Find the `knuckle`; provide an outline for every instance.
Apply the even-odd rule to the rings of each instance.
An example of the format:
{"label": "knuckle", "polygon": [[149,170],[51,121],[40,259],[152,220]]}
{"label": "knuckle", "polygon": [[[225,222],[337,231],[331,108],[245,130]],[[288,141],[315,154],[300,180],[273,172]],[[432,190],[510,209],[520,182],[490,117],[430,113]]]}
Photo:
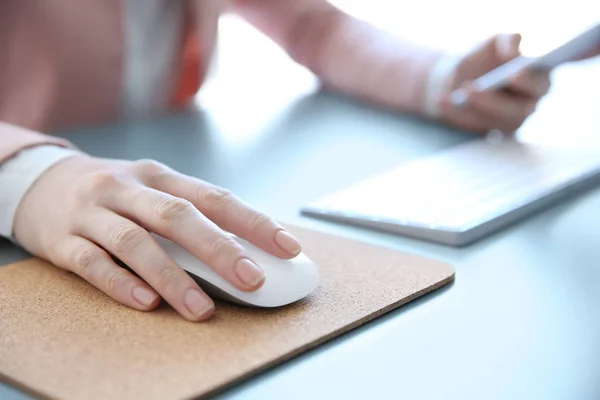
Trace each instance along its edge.
{"label": "knuckle", "polygon": [[233,197],[234,197],[232,192],[224,188],[215,186],[208,189],[203,188],[199,191],[199,195],[198,195],[200,203],[204,205],[209,208],[213,209],[224,208],[234,200]]}
{"label": "knuckle", "polygon": [[189,201],[179,198],[167,198],[160,201],[155,207],[156,214],[161,221],[170,222],[181,220],[189,217],[193,215],[195,211],[195,209]]}
{"label": "knuckle", "polygon": [[93,272],[93,268],[96,267],[103,257],[100,251],[91,247],[88,247],[84,249],[79,249],[75,252],[74,259],[74,266],[76,269],[77,274],[86,279],[92,276]]}
{"label": "knuckle", "polygon": [[163,289],[171,287],[175,287],[179,285],[183,278],[182,274],[182,270],[177,267],[171,266],[166,266],[159,269],[157,277],[158,286]]}
{"label": "knuckle", "polygon": [[136,173],[145,177],[148,179],[157,179],[163,176],[167,173],[168,169],[165,165],[157,161],[149,159],[142,159],[134,162],[134,169]]}
{"label": "knuckle", "polygon": [[230,237],[223,235],[218,235],[210,244],[208,248],[208,253],[209,257],[213,259],[218,259],[219,255],[224,253],[231,252],[232,250],[237,248],[237,242]]}
{"label": "knuckle", "polygon": [[109,170],[104,170],[102,171],[97,171],[90,174],[87,180],[87,185],[84,186],[84,190],[91,193],[104,192],[108,190],[112,190],[116,187],[120,185],[120,180],[118,176],[113,172]]}
{"label": "knuckle", "polygon": [[141,159],[134,162],[135,168],[143,172],[154,173],[158,173],[164,170],[165,168],[164,164],[154,160],[150,159]]}
{"label": "knuckle", "polygon": [[124,284],[128,278],[128,274],[124,270],[120,269],[110,269],[105,276],[106,288],[109,293],[113,293],[117,291],[119,287],[124,285]]}
{"label": "knuckle", "polygon": [[136,226],[130,225],[119,225],[110,232],[110,242],[117,252],[130,252],[137,248],[144,240],[146,232],[142,229]]}
{"label": "knuckle", "polygon": [[271,220],[268,216],[263,213],[257,211],[253,213],[252,219],[250,223],[250,227],[252,231],[259,229],[260,226],[265,225],[269,225],[271,224]]}

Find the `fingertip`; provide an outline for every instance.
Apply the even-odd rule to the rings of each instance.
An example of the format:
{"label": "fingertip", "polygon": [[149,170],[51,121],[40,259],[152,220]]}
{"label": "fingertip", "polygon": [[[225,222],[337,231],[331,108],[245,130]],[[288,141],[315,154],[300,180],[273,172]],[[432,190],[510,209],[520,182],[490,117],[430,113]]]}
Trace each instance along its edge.
{"label": "fingertip", "polygon": [[302,250],[302,246],[298,240],[288,232],[283,229],[280,229],[275,233],[274,240],[278,247],[290,257],[295,257],[299,255]]}
{"label": "fingertip", "polygon": [[522,40],[522,36],[520,33],[516,32],[511,34],[511,40],[513,41],[514,45],[518,47],[520,44]]}
{"label": "fingertip", "polygon": [[266,278],[264,271],[254,262],[247,258],[242,258],[236,263],[235,270],[235,274],[239,283],[235,285],[241,290],[246,291],[254,291],[258,289],[263,285]]}
{"label": "fingertip", "polygon": [[204,320],[210,317],[214,311],[215,306],[212,300],[205,294],[198,289],[194,288],[189,288],[184,295],[184,301],[185,307],[188,312],[184,317],[189,320],[194,321],[199,321]]}
{"label": "fingertip", "polygon": [[503,59],[508,60],[512,59],[516,57],[520,54],[520,45],[522,38],[521,34],[517,33],[508,33],[499,35],[496,42],[496,48],[498,53]]}
{"label": "fingertip", "polygon": [[133,297],[134,302],[133,307],[141,311],[151,311],[156,309],[160,305],[161,299],[159,295],[151,289],[141,286],[135,286],[131,292],[131,297]]}
{"label": "fingertip", "polygon": [[135,286],[132,290],[132,297],[141,308],[143,310],[148,311],[154,309],[159,305],[160,301],[160,296],[155,292],[148,287],[140,286]]}
{"label": "fingertip", "polygon": [[254,285],[236,284],[237,288],[243,292],[250,293],[254,292],[260,289],[264,284],[266,280],[266,278],[263,279]]}
{"label": "fingertip", "polygon": [[193,315],[189,317],[188,316],[184,316],[188,321],[193,322],[204,322],[210,319],[213,315],[215,311],[215,307],[213,306],[214,307],[207,311],[203,314],[198,316],[194,315]]}
{"label": "fingertip", "polygon": [[257,290],[261,288],[264,284],[266,280],[266,276],[265,276],[257,283],[253,286],[246,290],[252,292]]}

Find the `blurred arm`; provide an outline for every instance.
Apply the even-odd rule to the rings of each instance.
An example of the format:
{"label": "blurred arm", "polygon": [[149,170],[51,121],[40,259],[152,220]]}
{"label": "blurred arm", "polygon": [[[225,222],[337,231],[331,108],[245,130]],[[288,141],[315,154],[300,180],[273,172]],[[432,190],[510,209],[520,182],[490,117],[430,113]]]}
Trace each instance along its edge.
{"label": "blurred arm", "polygon": [[277,43],[296,61],[315,73],[326,86],[349,95],[395,109],[420,114],[424,113],[425,94],[430,72],[441,54],[437,51],[421,47],[382,31],[341,11],[325,0],[235,0],[233,10]]}

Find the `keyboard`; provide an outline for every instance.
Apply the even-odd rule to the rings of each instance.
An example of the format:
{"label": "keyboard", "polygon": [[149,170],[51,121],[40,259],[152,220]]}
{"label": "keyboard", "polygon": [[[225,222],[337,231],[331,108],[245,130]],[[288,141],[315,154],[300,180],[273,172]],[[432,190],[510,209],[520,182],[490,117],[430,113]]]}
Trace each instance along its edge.
{"label": "keyboard", "polygon": [[301,209],[303,215],[380,230],[447,245],[462,246],[475,242],[558,201],[566,196],[600,183],[600,152],[569,147],[547,146],[505,138],[501,140],[477,139],[425,157],[403,163],[392,169],[312,203]]}

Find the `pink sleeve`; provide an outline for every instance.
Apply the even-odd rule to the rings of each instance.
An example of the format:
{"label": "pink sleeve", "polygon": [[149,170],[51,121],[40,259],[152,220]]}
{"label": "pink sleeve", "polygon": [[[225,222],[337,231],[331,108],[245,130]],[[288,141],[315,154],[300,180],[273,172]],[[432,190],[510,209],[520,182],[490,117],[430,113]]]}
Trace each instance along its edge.
{"label": "pink sleeve", "polygon": [[75,148],[75,146],[68,141],[63,139],[28,130],[17,126],[1,122],[0,123],[0,164],[8,159],[12,157],[23,149],[39,145],[47,144],[51,144],[67,148]]}

